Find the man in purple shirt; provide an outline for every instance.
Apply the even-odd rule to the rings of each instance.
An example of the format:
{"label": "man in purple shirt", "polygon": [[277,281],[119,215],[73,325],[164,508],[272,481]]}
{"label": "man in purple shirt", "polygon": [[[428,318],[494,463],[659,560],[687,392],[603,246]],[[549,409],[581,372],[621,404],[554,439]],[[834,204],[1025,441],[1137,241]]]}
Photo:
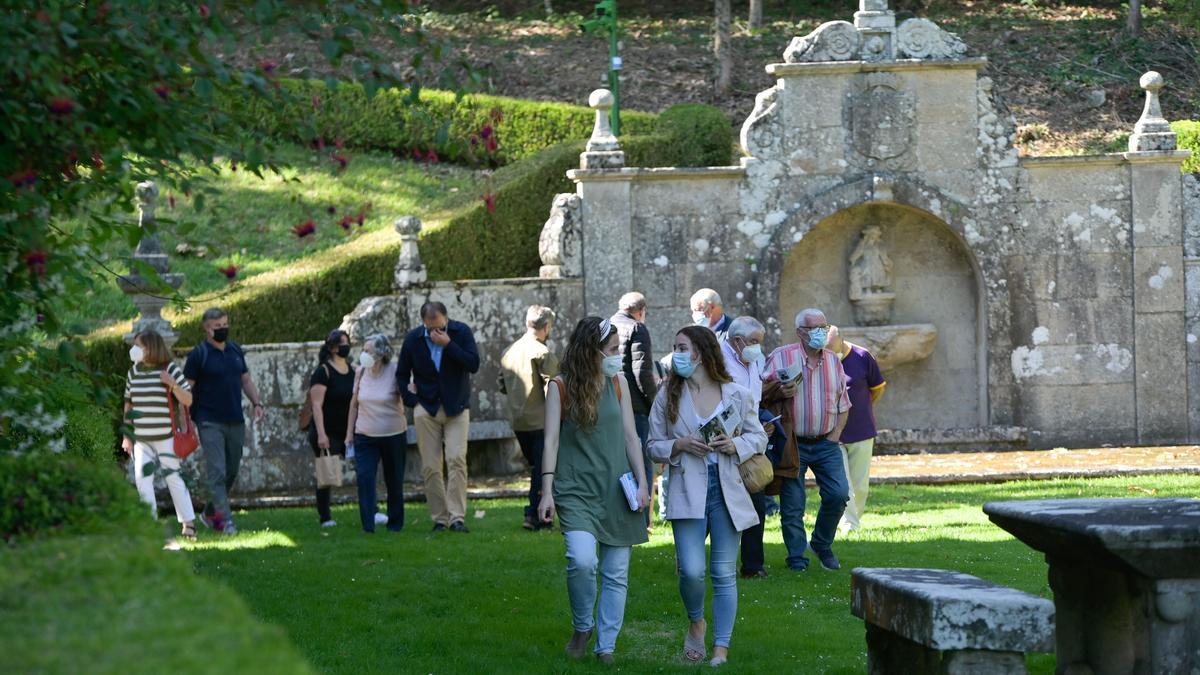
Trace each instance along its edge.
{"label": "man in purple shirt", "polygon": [[840,356],[846,377],[851,407],[847,421],[840,437],[845,461],[850,497],[839,528],[844,532],[856,530],[860,528],[869,489],[869,469],[876,433],[873,405],[883,393],[886,384],[875,358],[864,348],[844,340],[836,326],[830,326],[828,348]]}

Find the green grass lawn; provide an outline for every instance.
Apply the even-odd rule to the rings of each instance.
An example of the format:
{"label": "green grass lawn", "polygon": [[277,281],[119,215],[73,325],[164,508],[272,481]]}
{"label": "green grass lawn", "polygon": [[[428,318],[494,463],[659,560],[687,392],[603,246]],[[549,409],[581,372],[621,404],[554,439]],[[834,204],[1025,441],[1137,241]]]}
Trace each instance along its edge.
{"label": "green grass lawn", "polygon": [[[238,516],[243,533],[229,540],[206,535],[187,552],[199,574],[231,586],[262,621],[282,627],[315,669],[328,672],[495,673],[581,672],[599,668],[591,658],[576,664],[561,652],[570,633],[562,541],[558,533],[522,531],[520,503],[514,500],[471,502],[468,511],[483,510],[483,518],[468,518],[471,534],[432,534],[424,505],[409,505],[403,533],[364,535],[357,526],[357,506],[335,508],[336,528],[321,530],[311,509],[252,511]],[[862,673],[866,668],[863,624],[849,613],[849,569],[859,566],[952,568],[1049,598],[1044,559],[989,522],[980,507],[989,500],[1086,497],[1200,496],[1200,476],[1153,476],[1091,480],[1066,480],[954,486],[879,486],[873,489],[865,529],[834,545],[846,569],[830,573],[815,566],[801,575],[787,571],[778,518],[769,519],[766,533],[768,579],[739,583],[739,610],[727,673]],[[676,584],[671,531],[664,526],[634,551],[624,628],[617,646],[618,669],[628,672],[693,672],[680,656],[685,619]],[[1031,657],[1031,672],[1053,673],[1053,656]],[[810,493],[809,527],[817,495]]]}
{"label": "green grass lawn", "polygon": [[[245,171],[230,171],[227,164],[211,183],[221,194],[208,200],[204,210],[197,213],[192,201],[181,195],[160,194],[158,214],[160,220],[191,221],[199,224],[186,238],[173,235],[173,225],[164,222],[163,244],[170,255],[171,271],[186,274],[183,294],[206,306],[219,303],[222,296],[236,288],[219,269],[237,266],[237,282],[283,268],[294,262],[372,232],[391,229],[396,218],[413,213],[427,220],[454,205],[477,199],[474,186],[478,173],[470,169],[441,164],[420,164],[375,152],[353,152],[345,171],[335,172],[328,156],[293,145],[282,145],[278,157],[289,165],[282,175],[265,174],[263,179]],[[90,330],[111,322],[133,319],[136,309],[111,277],[92,291],[92,296],[72,318]],[[291,229],[312,218],[316,233],[300,240]],[[356,217],[360,211],[365,215],[362,228],[355,222],[348,232],[339,225],[344,216]],[[115,258],[131,255],[124,242],[116,242],[105,253]],[[177,245],[187,243],[188,252],[177,252]],[[126,268],[118,262],[114,269],[123,273]]]}

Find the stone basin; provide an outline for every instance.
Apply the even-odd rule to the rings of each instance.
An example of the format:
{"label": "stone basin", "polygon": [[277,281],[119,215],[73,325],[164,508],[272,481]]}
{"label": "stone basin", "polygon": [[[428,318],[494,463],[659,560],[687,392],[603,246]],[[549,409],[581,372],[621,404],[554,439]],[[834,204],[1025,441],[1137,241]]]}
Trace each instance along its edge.
{"label": "stone basin", "polygon": [[881,369],[886,372],[899,365],[925,359],[932,354],[937,342],[938,332],[934,324],[903,324],[899,325],[869,326],[838,326],[843,339],[868,349],[876,359]]}

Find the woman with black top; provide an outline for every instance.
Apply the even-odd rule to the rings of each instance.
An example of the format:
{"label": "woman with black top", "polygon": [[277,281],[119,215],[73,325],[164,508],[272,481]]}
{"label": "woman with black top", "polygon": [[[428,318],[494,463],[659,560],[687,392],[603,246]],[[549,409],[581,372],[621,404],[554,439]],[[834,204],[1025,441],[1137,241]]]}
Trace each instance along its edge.
{"label": "woman with black top", "polygon": [[[312,406],[312,421],[308,430],[308,439],[316,457],[327,451],[332,454],[345,455],[349,410],[354,388],[355,373],[347,360],[350,350],[350,342],[347,332],[340,330],[330,332],[319,353],[319,364],[311,375],[309,393]],[[318,515],[323,527],[330,527],[336,525],[330,510],[331,487],[318,488],[316,494]]]}

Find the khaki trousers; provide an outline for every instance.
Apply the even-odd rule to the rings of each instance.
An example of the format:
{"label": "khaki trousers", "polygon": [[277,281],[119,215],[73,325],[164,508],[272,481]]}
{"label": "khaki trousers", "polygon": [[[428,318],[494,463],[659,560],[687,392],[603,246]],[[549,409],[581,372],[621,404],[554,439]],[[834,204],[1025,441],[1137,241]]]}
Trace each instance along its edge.
{"label": "khaki trousers", "polygon": [[861,526],[861,519],[865,509],[869,488],[869,470],[875,439],[870,438],[862,441],[843,444],[843,459],[845,463],[849,489],[849,498],[841,525],[843,529],[858,530]]}
{"label": "khaki trousers", "polygon": [[[437,415],[430,415],[422,405],[418,404],[414,411],[414,421],[421,460],[426,499],[433,523],[447,526],[454,522],[461,522],[465,520],[467,481],[467,445],[469,425],[469,408],[457,416],[447,417],[444,408],[439,408]],[[443,460],[446,468],[444,479]]]}

